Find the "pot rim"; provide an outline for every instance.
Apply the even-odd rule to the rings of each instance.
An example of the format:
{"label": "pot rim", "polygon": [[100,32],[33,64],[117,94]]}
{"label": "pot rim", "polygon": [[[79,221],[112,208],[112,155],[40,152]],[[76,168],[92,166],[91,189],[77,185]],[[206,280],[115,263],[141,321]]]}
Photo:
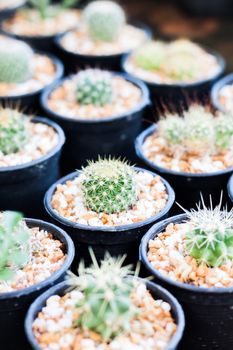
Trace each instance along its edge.
{"label": "pot rim", "polygon": [[233,174],[232,174],[228,182],[227,186],[228,194],[232,202],[233,202]]}
{"label": "pot rim", "polygon": [[142,98],[140,102],[133,108],[123,113],[124,114],[114,115],[110,117],[94,119],[95,120],[87,119],[79,119],[75,117],[67,117],[50,109],[48,105],[48,99],[52,92],[57,88],[62,85],[65,81],[70,80],[77,75],[77,73],[68,76],[64,78],[60,79],[50,86],[45,89],[41,96],[40,101],[42,107],[45,112],[58,120],[58,121],[71,122],[84,125],[97,124],[112,122],[127,119],[128,116],[136,113],[143,109],[150,104],[149,91],[145,84],[139,80],[132,77],[127,74],[110,71],[111,76],[117,76],[121,77],[127,81],[131,83],[140,89],[142,94]]}
{"label": "pot rim", "polygon": [[66,260],[64,262],[61,267],[50,276],[42,281],[29,287],[21,289],[16,291],[0,293],[0,301],[3,300],[17,298],[28,295],[33,292],[38,291],[42,289],[47,285],[54,282],[66,272],[69,268],[74,258],[75,252],[74,244],[72,240],[68,234],[64,230],[57,226],[51,223],[38,219],[24,218],[25,222],[31,227],[37,227],[41,228],[46,227],[46,231],[51,229],[54,233],[51,234],[56,238],[56,233],[59,233],[63,236],[66,242],[67,254]]}
{"label": "pot rim", "polygon": [[219,93],[220,89],[227,85],[229,85],[233,83],[233,73],[231,73],[226,75],[217,81],[213,86],[211,90],[211,101],[214,107],[218,110],[224,113],[228,113],[227,110],[225,110],[224,106],[220,104],[219,99]]}
{"label": "pot rim", "polygon": [[54,129],[55,131],[58,135],[58,142],[56,146],[46,154],[43,156],[30,162],[25,163],[17,165],[10,166],[0,167],[0,174],[6,172],[12,172],[18,170],[22,170],[26,168],[30,168],[31,167],[39,164],[42,163],[53,156],[60,151],[65,142],[65,137],[64,132],[60,126],[54,122],[46,118],[42,117],[37,117],[37,116],[33,118],[32,117],[32,122],[36,122],[46,124]]}
{"label": "pot rim", "polygon": [[[180,304],[176,298],[168,291],[162,287],[154,283],[149,281],[145,281],[148,289],[154,294],[159,294],[159,298],[164,299],[164,297],[171,307],[172,314],[177,313],[177,323],[176,321],[177,328],[175,333],[168,344],[166,348],[168,350],[173,350],[177,346],[181,339],[184,331],[185,321],[184,313],[182,308]],[[60,295],[64,292],[66,287],[68,288],[69,284],[65,281],[52,287],[48,290],[35,299],[35,300],[30,306],[25,319],[24,327],[27,338],[31,346],[36,350],[41,350],[41,349],[34,336],[32,329],[32,324],[35,318],[35,313],[37,313],[38,306],[46,305],[45,304],[48,298],[56,293]],[[144,280],[140,278],[142,281]]]}
{"label": "pot rim", "polygon": [[174,280],[168,277],[164,274],[156,270],[149,261],[147,255],[148,247],[148,243],[150,239],[152,239],[166,227],[169,223],[180,223],[187,219],[187,214],[179,214],[166,219],[159,222],[153,225],[142,238],[141,243],[139,249],[139,254],[140,260],[146,268],[148,270],[152,273],[152,275],[160,281],[169,285],[169,286],[184,290],[191,293],[196,292],[194,293],[201,294],[212,294],[216,295],[223,294],[228,294],[233,293],[233,286],[224,288],[222,287],[213,287],[209,288],[205,287],[192,286],[192,285]]}
{"label": "pot rim", "polygon": [[165,168],[157,165],[153,162],[148,159],[144,154],[142,147],[146,139],[147,138],[154,133],[157,129],[157,124],[154,124],[146,129],[138,135],[138,136],[135,140],[135,150],[138,157],[148,166],[158,172],[167,175],[165,174],[176,176],[182,178],[182,177],[195,178],[213,177],[216,176],[224,175],[229,173],[230,174],[233,170],[233,166],[229,168],[208,173],[194,173],[179,171],[177,171]]}
{"label": "pot rim", "polygon": [[[93,231],[91,232],[97,231],[105,233],[123,231],[125,231],[145,226],[162,217],[167,213],[168,213],[174,203],[175,195],[174,191],[168,182],[160,176],[160,178],[164,185],[165,185],[168,196],[168,199],[166,204],[162,210],[156,214],[145,220],[136,223],[116,226],[108,226],[104,227],[100,226],[90,226],[73,222],[63,217],[59,214],[55,212],[51,205],[51,199],[55,191],[58,184],[63,184],[67,181],[79,176],[81,171],[77,170],[76,172],[71,173],[60,179],[51,186],[46,193],[44,199],[44,206],[46,210],[50,217],[51,217],[61,224],[75,229],[87,231]],[[137,167],[134,167],[135,170],[144,172],[148,172],[154,176],[158,176],[158,175],[148,170]]]}

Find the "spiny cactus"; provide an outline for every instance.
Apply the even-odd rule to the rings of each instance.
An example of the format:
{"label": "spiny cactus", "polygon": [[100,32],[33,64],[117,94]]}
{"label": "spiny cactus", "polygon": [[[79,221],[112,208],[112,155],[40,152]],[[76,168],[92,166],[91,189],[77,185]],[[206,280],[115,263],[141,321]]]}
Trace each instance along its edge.
{"label": "spiny cactus", "polygon": [[130,330],[130,320],[139,312],[130,299],[135,286],[135,279],[126,277],[133,273],[130,266],[122,266],[125,257],[113,258],[108,253],[99,266],[92,251],[91,253],[93,264],[90,268],[86,268],[81,263],[78,270],[78,277],[71,275],[70,283],[73,288],[76,288],[83,293],[83,296],[76,305],[79,316],[76,325],[84,330],[88,329],[100,334],[104,341],[108,341],[121,334]]}
{"label": "spiny cactus", "polygon": [[186,249],[188,254],[196,259],[200,263],[204,263],[211,267],[220,266],[228,262],[233,260],[233,208],[229,213],[225,210],[221,210],[221,204],[214,208],[212,206],[208,209],[205,205],[202,198],[202,203],[203,207],[198,206],[198,210],[193,210],[189,213],[187,213],[193,229],[186,233]]}
{"label": "spiny cactus", "polygon": [[93,40],[107,42],[111,42],[117,39],[120,34],[123,27],[125,25],[126,19],[124,11],[119,5],[111,1],[105,0],[107,1],[95,1],[87,5],[83,12],[83,20],[87,27],[90,36]]}
{"label": "spiny cactus", "polygon": [[135,202],[137,197],[134,176],[134,170],[125,162],[115,159],[100,159],[95,162],[89,162],[89,165],[83,169],[84,180],[82,182],[82,189],[86,207],[96,212],[102,212],[108,214],[121,212],[130,208]]}
{"label": "spiny cactus", "polygon": [[40,16],[41,20],[44,20],[50,17],[56,16],[62,9],[71,7],[71,6],[75,5],[78,1],[79,0],[61,0],[59,4],[53,5],[51,0],[28,0],[31,5],[37,10]]}
{"label": "spiny cactus", "polygon": [[146,70],[159,70],[165,58],[165,46],[166,45],[161,42],[149,42],[144,45],[135,51],[134,56],[137,65],[142,68]]}
{"label": "spiny cactus", "polygon": [[2,213],[0,217],[0,277],[0,281],[8,280],[12,278],[16,270],[22,268],[26,264],[30,257],[29,234],[29,230],[26,226],[22,221],[22,216],[20,213],[7,211]]}
{"label": "spiny cactus", "polygon": [[215,134],[216,144],[219,148],[224,150],[230,148],[232,144],[233,147],[233,117],[230,115],[228,115],[221,114],[217,117],[216,117],[214,125],[215,129]]}
{"label": "spiny cactus", "polygon": [[165,137],[165,138],[169,144],[173,145],[177,145],[182,144],[185,135],[184,120],[184,119],[178,116],[172,115],[167,115],[166,118],[160,120],[158,124],[158,132]]}
{"label": "spiny cactus", "polygon": [[22,149],[25,144],[28,140],[29,135],[28,126],[28,121],[27,117],[26,117],[16,110],[12,110],[7,108],[6,109],[2,108],[0,111],[0,151],[5,155],[9,154],[14,153]]}
{"label": "spiny cactus", "polygon": [[106,71],[102,71],[97,69],[88,69],[78,73],[76,80],[77,88],[76,92],[77,100],[81,105],[87,105],[89,104],[97,106],[102,106],[111,103],[113,94],[112,78],[111,74]]}
{"label": "spiny cactus", "polygon": [[31,77],[33,68],[32,64],[33,56],[33,52],[31,48],[25,43],[17,40],[9,39],[4,40],[0,40],[0,82],[7,83],[22,83],[26,81]]}

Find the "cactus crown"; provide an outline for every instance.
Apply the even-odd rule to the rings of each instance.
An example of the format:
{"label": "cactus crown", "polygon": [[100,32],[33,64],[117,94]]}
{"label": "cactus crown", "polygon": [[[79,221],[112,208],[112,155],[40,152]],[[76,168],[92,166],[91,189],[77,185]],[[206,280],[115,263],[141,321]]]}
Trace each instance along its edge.
{"label": "cactus crown", "polygon": [[25,43],[17,40],[11,39],[4,40],[0,40],[0,82],[7,83],[21,83],[26,81],[31,77],[33,66],[32,68],[33,53],[32,49]]}
{"label": "cactus crown", "polygon": [[9,280],[13,277],[16,270],[22,268],[28,261],[30,257],[29,236],[29,230],[26,226],[22,221],[22,216],[20,213],[7,211],[2,213],[0,219],[0,277],[0,281]]}
{"label": "cactus crown", "polygon": [[126,162],[120,160],[108,158],[110,159],[100,159],[95,162],[89,162],[89,165],[83,169],[83,174],[84,178],[82,182],[82,191],[86,207],[96,212],[102,212],[108,214],[121,212],[130,208],[135,202],[137,198],[134,176],[135,172]]}
{"label": "cactus crown", "polygon": [[78,271],[78,276],[71,275],[70,283],[73,288],[77,288],[83,295],[77,305],[78,311],[78,315],[77,326],[81,327],[83,330],[88,329],[100,334],[104,341],[109,341],[118,335],[130,330],[130,321],[138,312],[131,299],[132,292],[136,286],[136,282],[135,278],[124,278],[132,274],[131,266],[122,266],[125,257],[114,258],[107,253],[104,260],[102,260],[99,266],[92,251],[90,251],[92,258],[93,264],[90,268],[85,268],[83,263],[80,264]]}
{"label": "cactus crown", "polygon": [[124,25],[125,25],[126,19],[124,11],[119,5],[112,1],[105,0],[105,1],[99,0],[101,1],[95,1],[87,5],[83,12],[83,16],[84,22],[87,27],[90,36],[93,40],[107,42],[112,42],[118,38]]}
{"label": "cactus crown", "polygon": [[14,110],[7,108],[6,109],[2,108],[0,111],[0,152],[5,155],[17,152],[17,151],[21,150],[28,140],[29,135],[28,126],[28,117],[26,117],[16,110]]}
{"label": "cactus crown", "polygon": [[139,67],[144,69],[147,70],[159,70],[165,57],[165,44],[162,44],[164,43],[157,41],[159,42],[149,42],[144,45],[135,51],[135,59],[136,63]]}
{"label": "cactus crown", "polygon": [[52,1],[50,0],[28,0],[31,5],[32,6],[37,10],[42,21],[43,20],[44,20],[48,18],[48,17],[52,17],[55,16],[63,9],[71,7],[77,3],[79,1],[77,0],[64,0],[60,1],[59,5],[52,5]]}
{"label": "cactus crown", "polygon": [[98,106],[102,106],[111,103],[113,95],[112,77],[111,74],[106,71],[102,71],[98,69],[88,69],[78,73],[76,81],[77,83],[77,91],[76,93],[77,97],[77,101],[82,105],[89,105],[87,104]]}
{"label": "cactus crown", "polygon": [[206,207],[202,197],[202,206],[198,205],[196,210],[192,209],[191,212],[186,212],[191,223],[192,227],[190,231],[186,233],[186,249],[188,254],[196,259],[200,263],[204,263],[211,267],[220,266],[233,260],[233,208],[231,211],[221,210],[221,200],[219,205],[214,208],[213,209],[212,202],[210,208]]}

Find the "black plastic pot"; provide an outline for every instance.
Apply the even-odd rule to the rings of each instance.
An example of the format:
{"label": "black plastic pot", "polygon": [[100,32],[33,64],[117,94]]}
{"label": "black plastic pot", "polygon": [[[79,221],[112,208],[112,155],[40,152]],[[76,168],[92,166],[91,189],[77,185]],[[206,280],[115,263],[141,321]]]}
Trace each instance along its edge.
{"label": "black plastic pot", "polygon": [[134,141],[136,137],[140,132],[142,127],[142,120],[149,104],[149,95],[147,87],[141,82],[126,75],[118,73],[113,73],[121,76],[128,81],[139,87],[142,93],[142,101],[127,113],[117,116],[95,120],[86,120],[67,117],[52,111],[48,106],[48,99],[51,93],[69,77],[59,81],[54,85],[43,92],[41,99],[41,105],[44,111],[50,118],[58,123],[63,129],[66,135],[66,141],[63,152],[62,161],[62,167],[65,173],[67,173],[86,164],[88,159],[96,159],[100,156],[107,156],[111,155],[117,157],[122,156],[134,162],[136,158],[134,147]]}
{"label": "black plastic pot", "polygon": [[[192,83],[161,84],[144,81],[144,83],[148,86],[155,111],[158,116],[162,114],[167,110],[174,112],[180,112],[188,108],[191,102],[196,102],[205,103],[209,101],[210,95],[210,91],[212,86],[217,79],[224,73],[225,67],[225,61],[223,57],[215,51],[208,49],[205,50],[212,55],[217,59],[219,66],[219,71],[212,77]],[[131,54],[123,56],[122,63],[122,70],[127,73],[128,73],[126,69],[125,64],[127,60]]]}
{"label": "black plastic pot", "polygon": [[233,83],[233,73],[231,73],[216,82],[213,86],[211,92],[211,101],[214,107],[218,110],[224,113],[224,112],[226,113],[227,112],[224,107],[219,101],[219,93],[222,88],[227,85],[232,85]]}
{"label": "black plastic pot", "polygon": [[[117,54],[97,56],[91,55],[87,55],[75,53],[67,50],[61,45],[61,40],[67,33],[59,35],[55,38],[55,43],[57,50],[56,52],[63,62],[67,73],[73,73],[78,71],[76,70],[91,67],[95,67],[102,68],[115,71],[121,71],[121,61],[124,55],[131,51],[119,53]],[[146,34],[149,40],[152,36],[152,32],[146,25],[139,23],[132,23],[137,27],[143,30]]]}
{"label": "black plastic pot", "polygon": [[[177,349],[177,347],[182,337],[184,328],[184,315],[182,309],[180,305],[174,297],[168,292],[164,289],[157,285],[149,281],[145,283],[155,299],[161,299],[169,303],[171,307],[171,311],[177,325],[177,329],[174,335],[165,350],[173,350]],[[38,314],[42,309],[45,305],[48,298],[53,295],[57,295],[64,296],[69,286],[66,281],[50,289],[42,295],[36,299],[30,308],[27,314],[25,322],[25,330],[28,340],[31,345],[33,350],[41,350],[41,348],[36,340],[32,331],[32,324]]]}
{"label": "black plastic pot", "polygon": [[23,212],[27,216],[43,217],[45,213],[43,206],[43,198],[46,191],[59,177],[59,161],[61,150],[65,140],[64,134],[61,128],[56,124],[44,118],[33,118],[33,122],[39,122],[44,123],[54,128],[57,133],[59,138],[57,146],[44,156],[29,163],[7,167],[0,167],[0,211],[5,210],[15,210]]}
{"label": "black plastic pot", "polygon": [[229,180],[228,183],[228,188],[227,186],[228,190],[228,194],[232,203],[233,203],[233,175],[232,175]]}
{"label": "black plastic pot", "polygon": [[233,332],[232,334],[233,324],[232,310],[233,300],[233,287],[227,288],[207,288],[194,286],[173,280],[153,268],[147,257],[148,247],[149,240],[155,238],[158,233],[163,232],[167,225],[171,223],[181,223],[187,219],[187,215],[183,214],[169,218],[154,225],[143,238],[140,247],[140,258],[146,268],[153,276],[155,281],[163,286],[176,296],[184,309],[186,322],[186,329],[182,350],[192,349],[196,350],[203,349],[213,350],[217,349],[222,350],[231,350],[233,347]]}
{"label": "black plastic pot", "polygon": [[[1,22],[6,19],[10,17],[18,10],[24,6],[24,4],[22,1],[22,4],[17,6],[12,7],[4,9],[5,10],[0,10],[0,22]],[[25,2],[26,0],[24,1]]]}
{"label": "black plastic pot", "polygon": [[[8,96],[0,96],[0,104],[2,105],[15,107],[13,106],[20,106],[24,111],[29,112],[38,112],[40,107],[39,98],[40,100],[40,98],[41,93],[49,86],[47,86],[33,92],[21,94],[20,95]],[[52,85],[59,79],[63,76],[64,70],[63,65],[59,59],[52,55],[47,55],[48,57],[52,59],[54,64],[56,68],[56,75],[54,79],[55,80],[48,85]]]}
{"label": "black plastic pot", "polygon": [[52,286],[64,280],[64,277],[72,262],[74,255],[74,248],[73,243],[69,236],[60,228],[43,221],[32,219],[25,219],[29,227],[37,227],[48,231],[53,234],[54,237],[63,243],[66,251],[67,257],[60,269],[58,270],[45,280],[33,286],[17,291],[5,293],[0,293],[0,326],[1,332],[0,331],[1,350],[14,350],[18,349],[23,350],[29,350],[31,349],[24,334],[23,322],[27,311],[32,302],[41,294]]}
{"label": "black plastic pot", "polygon": [[210,193],[214,205],[219,204],[221,193],[223,193],[223,204],[228,201],[228,197],[226,191],[227,182],[233,170],[233,167],[220,171],[209,173],[195,173],[180,172],[160,167],[145,157],[142,147],[147,137],[154,133],[158,127],[155,124],[141,133],[137,138],[135,142],[135,146],[136,152],[143,165],[156,172],[165,178],[171,184],[175,191],[176,195],[176,201],[185,208],[189,208],[196,207],[196,204],[201,200],[200,193],[201,193],[206,203],[209,203],[209,199]]}
{"label": "black plastic pot", "polygon": [[[51,206],[51,200],[58,184],[64,184],[67,180],[72,180],[80,174],[80,172],[74,172],[62,178],[49,188],[45,196],[44,204],[47,211],[53,220],[66,230],[71,237],[74,243],[78,253],[74,260],[76,265],[82,257],[86,262],[90,263],[90,257],[88,247],[91,246],[98,260],[103,259],[106,251],[109,251],[111,255],[115,256],[127,254],[127,260],[134,263],[138,261],[138,248],[141,238],[152,224],[168,216],[169,211],[174,203],[175,195],[173,190],[167,182],[163,179],[161,179],[165,185],[169,196],[166,206],[157,214],[143,221],[137,223],[113,227],[108,227],[90,226],[72,222],[58,214]],[[148,172],[147,170],[136,168],[138,170]],[[157,174],[151,173],[155,176]]]}

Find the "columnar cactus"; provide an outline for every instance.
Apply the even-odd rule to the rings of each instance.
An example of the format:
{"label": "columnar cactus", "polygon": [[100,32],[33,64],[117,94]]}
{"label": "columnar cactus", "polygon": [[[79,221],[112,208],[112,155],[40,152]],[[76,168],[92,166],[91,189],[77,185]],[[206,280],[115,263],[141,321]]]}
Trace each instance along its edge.
{"label": "columnar cactus", "polygon": [[76,90],[77,101],[82,105],[87,105],[89,104],[97,106],[103,106],[107,104],[111,103],[113,95],[112,77],[111,74],[106,71],[102,71],[98,69],[88,69],[78,73],[76,81],[77,85],[77,92]]}
{"label": "columnar cactus", "polygon": [[102,212],[108,214],[121,212],[129,209],[135,202],[137,197],[134,176],[134,170],[125,162],[114,159],[99,159],[98,161],[89,163],[87,167],[83,169],[83,175],[84,179],[82,182],[82,187],[83,195],[86,207],[98,213]]}
{"label": "columnar cactus", "polygon": [[144,69],[147,70],[159,70],[165,58],[165,45],[161,42],[149,42],[144,45],[138,49],[136,50],[134,55],[136,63],[139,67]]}
{"label": "columnar cactus", "polygon": [[30,257],[29,230],[26,226],[22,221],[22,216],[20,213],[7,211],[2,213],[0,217],[0,276],[0,280],[8,280],[12,278],[16,270],[24,266],[28,261]]}
{"label": "columnar cactus", "polygon": [[123,27],[125,25],[126,19],[124,11],[119,5],[111,1],[105,0],[106,1],[99,0],[101,1],[95,1],[86,6],[83,12],[83,18],[88,30],[90,36],[93,40],[107,42],[111,42],[117,39],[120,34]]}
{"label": "columnar cactus", "polygon": [[216,117],[214,125],[215,129],[215,131],[216,145],[221,149],[227,149],[231,147],[231,144],[233,147],[233,117],[228,115],[224,115],[222,114],[217,117]]}
{"label": "columnar cactus", "polygon": [[33,67],[32,63],[33,57],[33,52],[31,48],[25,43],[17,40],[8,39],[9,43],[4,40],[0,42],[0,82],[7,83],[21,83],[27,81],[31,76]]}
{"label": "columnar cactus", "polygon": [[130,330],[130,321],[138,312],[131,299],[132,292],[135,287],[135,283],[133,277],[129,278],[124,278],[132,274],[130,266],[121,266],[125,258],[114,258],[107,254],[105,258],[99,266],[91,252],[94,263],[91,267],[85,268],[83,264],[79,264],[78,277],[74,276],[70,280],[71,287],[75,287],[84,294],[76,305],[78,312],[77,326],[81,327],[83,331],[90,330],[95,332],[100,335],[104,341],[108,341],[121,334]]}
{"label": "columnar cactus", "polygon": [[5,155],[9,154],[14,153],[22,149],[25,144],[28,140],[29,135],[28,126],[28,119],[16,110],[12,110],[7,108],[6,109],[2,108],[0,111],[0,151]]}

